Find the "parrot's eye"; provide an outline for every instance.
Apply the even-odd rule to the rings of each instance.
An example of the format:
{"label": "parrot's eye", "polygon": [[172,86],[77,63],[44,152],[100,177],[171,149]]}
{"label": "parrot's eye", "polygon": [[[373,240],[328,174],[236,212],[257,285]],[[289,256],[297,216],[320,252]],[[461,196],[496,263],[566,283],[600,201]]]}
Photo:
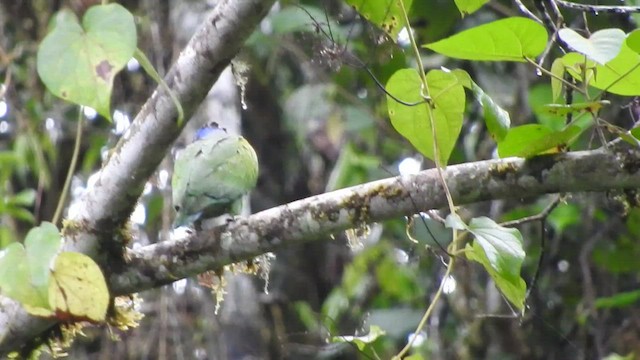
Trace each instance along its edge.
{"label": "parrot's eye", "polygon": [[178,212],[180,211],[180,206],[176,206],[178,205],[174,206],[175,211]]}

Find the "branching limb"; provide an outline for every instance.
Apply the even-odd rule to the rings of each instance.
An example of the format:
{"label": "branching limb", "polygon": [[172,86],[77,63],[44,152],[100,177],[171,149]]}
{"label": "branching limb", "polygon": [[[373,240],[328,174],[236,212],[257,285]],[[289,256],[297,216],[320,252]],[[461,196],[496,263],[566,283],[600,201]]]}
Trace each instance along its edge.
{"label": "branching limb", "polygon": [[603,12],[605,13],[624,14],[635,13],[640,12],[640,6],[617,6],[597,5],[581,4],[568,1],[560,0],[553,0],[558,6],[569,9],[579,11],[595,13]]}
{"label": "branching limb", "polygon": [[[155,170],[182,129],[177,123],[178,114],[174,103],[166,90],[159,86],[139,112],[128,130],[114,149],[98,175],[96,185],[90,188],[79,204],[79,218],[70,219],[71,228],[66,231],[65,250],[76,251],[90,255],[105,269],[122,266],[122,236],[117,236],[130,216],[147,180]],[[164,79],[183,107],[185,119],[190,118],[205,97],[223,69],[227,67],[252,32],[271,7],[275,0],[235,0],[220,2],[193,37]],[[29,317],[15,301],[0,297],[0,355],[17,348],[53,324],[53,322]]]}
{"label": "branching limb", "polygon": [[[412,175],[385,179],[308,198],[267,210],[208,231],[196,233],[182,240],[164,242],[129,251],[127,266],[111,273],[109,281],[111,289],[117,294],[125,294],[163,285],[184,277],[189,277],[207,270],[218,269],[225,265],[301,243],[326,239],[332,234],[366,223],[377,222],[435,208],[446,207],[448,203],[435,168]],[[528,160],[517,158],[484,161],[451,166],[443,170],[450,185],[451,196],[458,205],[495,199],[534,197],[549,193],[600,191],[611,189],[636,188],[640,182],[640,150],[625,150],[617,152],[601,150],[546,155]]]}

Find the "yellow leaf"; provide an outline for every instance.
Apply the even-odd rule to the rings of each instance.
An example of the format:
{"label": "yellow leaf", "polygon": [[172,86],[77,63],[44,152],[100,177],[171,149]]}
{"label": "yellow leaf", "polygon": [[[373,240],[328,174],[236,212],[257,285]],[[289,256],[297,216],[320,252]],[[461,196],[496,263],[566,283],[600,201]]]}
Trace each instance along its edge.
{"label": "yellow leaf", "polygon": [[59,320],[101,322],[104,321],[109,302],[109,294],[103,274],[97,264],[89,257],[81,253],[69,252],[63,252],[58,255],[51,271],[51,279],[49,285],[49,305],[55,312]]}

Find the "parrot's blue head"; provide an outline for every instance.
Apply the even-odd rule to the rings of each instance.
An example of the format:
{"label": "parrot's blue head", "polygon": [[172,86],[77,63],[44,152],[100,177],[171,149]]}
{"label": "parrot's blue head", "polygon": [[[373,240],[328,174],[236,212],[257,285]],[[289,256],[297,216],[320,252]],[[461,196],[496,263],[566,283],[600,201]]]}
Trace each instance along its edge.
{"label": "parrot's blue head", "polygon": [[220,135],[220,131],[226,134],[226,129],[219,127],[219,126],[216,122],[212,122],[197,130],[194,137],[194,141],[205,139],[215,135]]}

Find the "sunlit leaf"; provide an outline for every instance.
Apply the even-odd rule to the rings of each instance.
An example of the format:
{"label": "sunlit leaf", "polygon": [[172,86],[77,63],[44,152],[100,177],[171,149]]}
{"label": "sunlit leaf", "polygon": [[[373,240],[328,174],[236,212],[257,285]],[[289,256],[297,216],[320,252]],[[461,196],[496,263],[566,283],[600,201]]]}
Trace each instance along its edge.
{"label": "sunlit leaf", "polygon": [[92,6],[85,14],[81,25],[73,13],[68,10],[61,10],[56,17],[54,29],[41,41],[37,57],[37,69],[40,77],[49,90],[55,95],[69,101],[94,108],[106,118],[110,118],[110,98],[114,77],[132,57],[136,48],[136,29],[132,14],[119,4]]}
{"label": "sunlit leaf", "polygon": [[605,64],[617,56],[626,38],[626,34],[621,29],[613,28],[600,30],[595,32],[587,39],[572,29],[568,28],[563,28],[558,31],[558,36],[570,47],[576,51],[585,55],[589,58],[601,64]]}
{"label": "sunlit leaf", "polygon": [[585,66],[585,60],[584,55],[574,52],[566,54],[562,57],[565,68],[569,73],[573,77],[579,81],[583,81],[582,77],[584,68],[593,69],[587,73],[588,83],[589,85],[602,90],[606,89],[608,92],[625,96],[631,96],[640,95],[640,55],[632,50],[627,46],[623,44],[619,53],[616,57],[605,65],[594,64],[593,62],[588,62]]}
{"label": "sunlit leaf", "polygon": [[458,33],[448,38],[423,46],[443,55],[459,59],[489,61],[525,61],[525,58],[533,58],[541,54],[546,47],[548,36],[544,27],[535,21],[524,17],[511,17],[475,27]]}

